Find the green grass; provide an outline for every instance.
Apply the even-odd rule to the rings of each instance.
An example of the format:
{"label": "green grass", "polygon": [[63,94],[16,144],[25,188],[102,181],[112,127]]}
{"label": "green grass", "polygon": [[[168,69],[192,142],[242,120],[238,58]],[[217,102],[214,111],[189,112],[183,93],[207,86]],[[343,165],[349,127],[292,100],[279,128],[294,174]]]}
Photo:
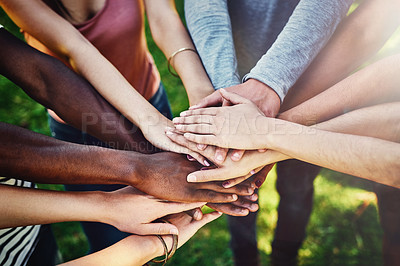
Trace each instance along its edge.
{"label": "green grass", "polygon": [[[371,183],[329,170],[323,170],[315,182],[315,194],[314,207],[310,222],[307,229],[307,237],[300,251],[300,265],[381,265],[381,243],[382,231],[379,224],[375,194],[371,192]],[[225,216],[201,229],[193,238],[178,251],[171,261],[170,265],[233,265],[232,254],[229,248],[229,235]],[[0,121],[15,124],[45,134],[49,134],[45,109],[30,99],[23,91],[4,78],[0,76]],[[271,248],[271,242],[277,217],[277,208],[279,197],[275,189],[276,174],[274,169],[269,175],[266,182],[260,190],[260,210],[258,218],[258,240],[263,264],[268,265]],[[87,242],[78,223],[61,223],[52,225],[63,257],[67,261],[85,255],[88,247]],[[188,101],[181,81],[168,73],[165,57],[153,42],[147,28],[149,47],[158,66],[170,100],[174,115],[188,107]],[[16,26],[11,23],[0,9],[0,22],[15,34],[21,37]],[[387,47],[395,47],[400,44],[398,31],[395,39],[388,43]],[[41,185],[46,188],[60,190],[63,186],[57,185]],[[182,14],[182,1],[177,1],[180,14]],[[381,54],[387,53],[385,49]]]}

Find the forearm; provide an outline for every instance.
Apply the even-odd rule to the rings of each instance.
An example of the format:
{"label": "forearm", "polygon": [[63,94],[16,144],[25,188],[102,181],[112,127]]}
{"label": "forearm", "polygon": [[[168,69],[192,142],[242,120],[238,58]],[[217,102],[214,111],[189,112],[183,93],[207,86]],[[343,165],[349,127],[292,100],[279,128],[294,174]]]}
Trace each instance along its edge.
{"label": "forearm", "polygon": [[116,149],[128,149],[147,153],[155,149],[144,138],[139,129],[138,129],[126,119],[102,97],[98,94],[90,84],[71,70],[58,60],[42,53],[27,45],[10,34],[3,28],[0,32],[0,43],[2,48],[0,52],[0,73],[7,77],[22,88],[31,97],[48,108],[53,110],[69,124],[100,139]]}
{"label": "forearm", "polygon": [[313,128],[328,131],[347,134],[372,137],[394,142],[400,142],[400,102],[396,102],[392,103],[388,103],[364,108],[356,110],[315,125]]}
{"label": "forearm", "polygon": [[231,23],[226,0],[206,0],[202,1],[192,0],[185,0],[185,13],[188,29],[206,70],[215,89],[223,88],[237,85],[241,83],[237,68],[236,54],[233,40]]}
{"label": "forearm", "polygon": [[397,177],[400,170],[400,164],[398,159],[400,155],[400,144],[387,141],[375,138],[330,132],[326,131],[312,129],[299,125],[290,123],[286,123],[284,127],[284,134],[270,134],[268,142],[271,149],[277,150],[294,158],[345,173],[372,180],[381,183],[393,186],[400,187],[400,181]]}
{"label": "forearm", "polygon": [[136,166],[141,157],[141,153],[120,151],[93,146],[80,145],[61,141],[8,124],[2,123],[0,125],[1,138],[0,151],[0,175],[7,177],[14,177],[40,183],[83,184],[121,184],[134,185],[140,177],[136,173]]}
{"label": "forearm", "polygon": [[384,59],[373,64],[361,70],[316,96],[293,108],[280,114],[279,118],[304,125],[311,125],[325,121],[349,111],[372,105],[388,102],[400,101],[400,93],[398,89],[398,84],[400,84],[400,77],[398,74],[400,59],[400,55],[396,55]]}
{"label": "forearm", "polygon": [[301,0],[297,6],[286,25],[272,46],[262,58],[258,61],[256,65],[245,78],[246,80],[252,78],[260,81],[274,89],[282,101],[289,90],[315,57],[321,49],[327,42],[333,33],[340,21],[345,15],[352,1],[348,0],[338,1],[325,1]]}
{"label": "forearm", "polygon": [[71,24],[54,12],[44,3],[38,0],[28,1],[17,0],[11,1],[5,0],[1,0],[2,7],[18,26],[37,39],[54,52],[61,58],[70,63],[74,70],[87,79],[99,93],[133,123],[140,127],[146,122],[148,116],[152,116],[157,117],[162,115],[135,90],[110,62],[76,29]]}
{"label": "forearm", "polygon": [[97,252],[75,260],[62,264],[63,265],[114,265],[118,266],[129,265],[143,265],[150,260],[157,256],[161,256],[163,253],[163,249],[160,240],[155,236],[140,236],[134,235],[126,238],[107,248]]}
{"label": "forearm", "polygon": [[[154,39],[156,43],[168,59],[175,52],[182,48],[190,48],[196,50],[176,10],[174,1],[165,0],[156,2],[152,1],[145,1],[146,9],[149,20],[149,25]],[[187,91],[190,104],[194,105],[203,98],[215,91],[204,69],[199,56],[196,52],[188,51],[184,51],[175,55],[169,62],[179,75]]]}
{"label": "forearm", "polygon": [[81,192],[77,193],[60,191],[45,190],[16,187],[5,185],[0,185],[0,198],[2,203],[0,209],[3,215],[0,221],[0,228],[5,228],[22,226],[40,224],[45,224],[70,221],[101,221],[100,210],[101,203],[104,201],[104,192]]}
{"label": "forearm", "polygon": [[282,107],[282,112],[297,105],[327,89],[346,77],[381,48],[400,23],[398,14],[399,6],[399,1],[390,0],[386,1],[379,1],[367,0],[362,2],[358,8],[342,21],[329,41],[291,89],[286,97]]}

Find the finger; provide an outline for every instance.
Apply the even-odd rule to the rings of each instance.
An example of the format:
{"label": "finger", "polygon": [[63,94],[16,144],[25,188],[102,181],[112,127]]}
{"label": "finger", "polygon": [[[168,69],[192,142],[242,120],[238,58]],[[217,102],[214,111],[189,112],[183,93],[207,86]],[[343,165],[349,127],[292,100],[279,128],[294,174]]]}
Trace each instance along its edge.
{"label": "finger", "polygon": [[174,130],[174,129],[168,127],[165,132],[166,136],[173,142],[177,144],[182,149],[180,153],[183,153],[189,155],[194,159],[204,166],[210,166],[210,164],[205,157],[200,154],[200,153],[196,152],[196,144],[185,139],[182,135],[178,134]]}
{"label": "finger", "polygon": [[[190,182],[196,183],[197,182],[221,181],[223,180],[230,179],[232,178],[232,176],[231,175],[229,178],[225,172],[227,172],[222,168],[217,168],[213,169],[200,171],[197,171],[189,174],[187,177],[187,181]],[[234,177],[236,177],[237,176],[233,176]]]}
{"label": "finger", "polygon": [[193,110],[195,109],[208,107],[215,106],[220,106],[222,102],[223,99],[221,95],[218,91],[217,91],[204,98],[198,103],[197,104],[190,107],[189,110]]}
{"label": "finger", "polygon": [[207,182],[205,183],[199,183],[198,185],[199,189],[204,189],[216,191],[216,192],[229,193],[235,194],[239,196],[249,196],[253,194],[254,192],[254,188],[249,185],[239,185],[228,188],[223,187],[222,182]]}
{"label": "finger", "polygon": [[219,91],[222,97],[226,100],[232,103],[233,104],[240,104],[251,103],[251,101],[235,93],[226,91],[225,89],[220,89]]}
{"label": "finger", "polygon": [[197,221],[202,219],[203,218],[203,214],[200,208],[197,208],[195,209],[190,210],[184,212],[193,218],[193,219]]}
{"label": "finger", "polygon": [[167,235],[171,234],[178,235],[179,233],[178,229],[175,225],[166,223],[151,223],[147,224],[142,224],[136,227],[137,229],[134,230],[136,234],[143,235]]}
{"label": "finger", "polygon": [[207,115],[192,115],[194,116],[175,117],[172,121],[175,125],[180,124],[212,124],[214,123],[213,116]]}
{"label": "finger", "polygon": [[230,188],[235,187],[236,185],[241,183],[249,178],[252,174],[250,174],[243,176],[239,177],[224,181],[222,185],[223,185],[223,187],[227,189]]}
{"label": "finger", "polygon": [[[208,149],[206,144],[204,150],[199,150],[197,144],[193,142],[186,139],[181,133],[174,129],[170,128],[166,128],[166,133],[167,137],[171,139],[171,141],[172,141],[195,152],[200,153],[204,158],[206,157],[211,158],[215,155],[214,147],[208,147]],[[210,166],[208,162],[203,162],[202,164],[206,166]]]}
{"label": "finger", "polygon": [[243,156],[245,152],[245,150],[233,150],[231,153],[231,157],[232,161],[240,161]]}
{"label": "finger", "polygon": [[208,213],[203,215],[203,217],[200,221],[196,222],[198,223],[202,226],[199,227],[201,227],[210,222],[218,218],[222,215],[222,212],[218,212],[216,211],[214,212]]}
{"label": "finger", "polygon": [[208,108],[204,108],[196,109],[192,110],[192,109],[184,111],[180,113],[180,117],[185,117],[197,115],[208,115],[215,116],[218,112],[220,110],[219,107],[210,107]]}
{"label": "finger", "polygon": [[190,125],[182,124],[179,124],[175,125],[175,128],[181,132],[190,132],[200,134],[214,134],[215,130],[215,126],[214,125],[206,124],[188,124]]}
{"label": "finger", "polygon": [[225,160],[228,153],[229,149],[224,148],[216,147],[214,159],[217,164],[222,164]]}
{"label": "finger", "polygon": [[207,203],[207,201],[201,202],[182,203],[174,202],[168,202],[164,201],[163,204],[162,209],[160,212],[160,217],[162,217],[171,214],[178,213],[191,210],[202,207],[203,206]]}
{"label": "finger", "polygon": [[249,210],[245,208],[242,208],[238,206],[232,204],[226,203],[224,204],[208,203],[207,206],[217,211],[233,216],[245,216],[249,214]]}
{"label": "finger", "polygon": [[209,145],[217,146],[221,146],[223,143],[219,141],[218,140],[216,136],[211,134],[203,135],[192,133],[184,133],[183,136],[188,140],[195,143]]}
{"label": "finger", "polygon": [[231,203],[234,205],[239,207],[248,209],[249,211],[254,212],[258,210],[259,208],[258,204],[248,200],[242,197],[238,197],[240,198],[236,201]]}
{"label": "finger", "polygon": [[229,101],[225,99],[224,99],[222,103],[222,107],[232,106],[232,103]]}
{"label": "finger", "polygon": [[232,194],[222,193],[210,190],[197,190],[196,197],[197,198],[202,199],[202,201],[204,201],[216,203],[224,203],[236,201],[238,198],[239,197],[235,194]]}
{"label": "finger", "polygon": [[254,183],[259,189],[264,182],[265,181],[268,174],[272,168],[273,168],[274,164],[269,164],[271,165],[268,165],[263,168],[254,176]]}
{"label": "finger", "polygon": [[258,195],[259,194],[255,193],[250,196],[242,196],[243,198],[249,201],[253,201],[254,202],[258,200]]}

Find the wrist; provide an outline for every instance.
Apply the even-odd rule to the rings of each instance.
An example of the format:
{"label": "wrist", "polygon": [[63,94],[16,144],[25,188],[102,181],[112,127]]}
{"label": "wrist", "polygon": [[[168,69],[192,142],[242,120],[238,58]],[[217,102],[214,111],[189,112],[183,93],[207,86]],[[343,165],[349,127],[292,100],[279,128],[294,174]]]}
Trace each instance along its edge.
{"label": "wrist", "polygon": [[250,93],[254,95],[252,101],[255,102],[262,112],[268,117],[276,117],[279,111],[281,103],[280,98],[273,88],[262,82],[256,79],[250,78],[244,83],[252,88]]}

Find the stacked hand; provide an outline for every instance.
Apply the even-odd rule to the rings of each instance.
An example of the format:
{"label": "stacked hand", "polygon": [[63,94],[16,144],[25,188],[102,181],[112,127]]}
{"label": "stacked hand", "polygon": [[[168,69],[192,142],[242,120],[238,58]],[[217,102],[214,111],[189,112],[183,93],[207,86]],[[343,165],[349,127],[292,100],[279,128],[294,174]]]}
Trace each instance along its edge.
{"label": "stacked hand", "polygon": [[[218,180],[222,180],[224,187],[229,188],[245,180],[262,169],[264,170],[251,181],[259,187],[265,179],[265,176],[272,167],[271,165],[263,169],[264,166],[268,165],[281,160],[287,159],[287,156],[271,150],[264,150],[269,147],[264,133],[268,132],[270,127],[275,127],[278,120],[265,117],[263,113],[253,102],[234,93],[230,93],[223,89],[217,92],[224,101],[229,103],[222,107],[215,107],[191,109],[182,113],[180,118],[174,118],[175,129],[167,128],[167,136],[177,143],[190,149],[195,150],[213,162],[218,168],[205,171],[198,171],[188,175],[188,182],[205,182]],[[231,150],[228,158],[224,162],[216,161],[214,155],[218,147],[250,150],[240,160],[233,155],[239,151]],[[210,96],[215,98],[214,94]]]}

